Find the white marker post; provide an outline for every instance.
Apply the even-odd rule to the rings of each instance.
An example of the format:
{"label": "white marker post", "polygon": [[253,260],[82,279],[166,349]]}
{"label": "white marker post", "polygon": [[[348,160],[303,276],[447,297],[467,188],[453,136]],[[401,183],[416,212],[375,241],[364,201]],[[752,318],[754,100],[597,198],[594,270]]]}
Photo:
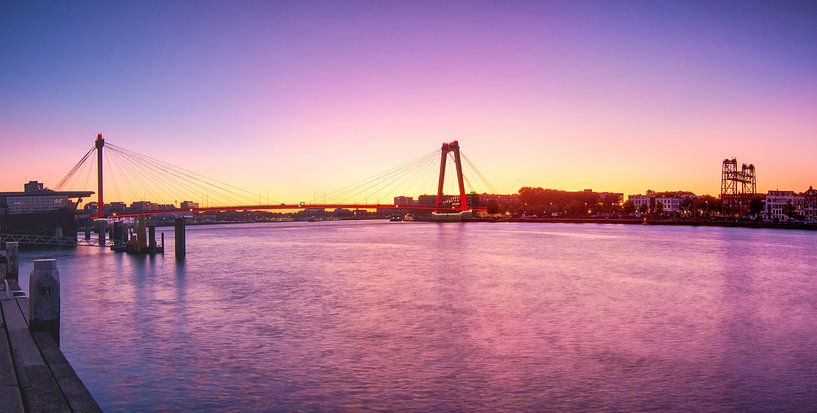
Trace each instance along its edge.
{"label": "white marker post", "polygon": [[6,242],[6,278],[16,280],[19,274],[18,255],[18,250],[19,242]]}
{"label": "white marker post", "polygon": [[30,274],[29,291],[29,298],[30,302],[29,309],[29,327],[31,331],[44,331],[49,333],[59,346],[60,312],[60,278],[55,259],[40,259],[34,261],[33,269]]}

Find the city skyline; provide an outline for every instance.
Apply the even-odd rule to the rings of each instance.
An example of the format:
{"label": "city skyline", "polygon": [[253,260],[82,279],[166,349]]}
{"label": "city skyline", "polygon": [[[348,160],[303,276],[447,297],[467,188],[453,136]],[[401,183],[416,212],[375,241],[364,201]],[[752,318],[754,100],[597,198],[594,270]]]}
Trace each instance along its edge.
{"label": "city skyline", "polygon": [[637,194],[648,190],[688,190],[700,194],[718,194],[720,161],[731,157],[758,166],[758,192],[777,189],[802,191],[814,184],[811,154],[817,150],[817,81],[817,4],[805,2],[779,7],[765,3],[705,3],[616,5],[515,3],[501,6],[457,2],[443,5],[317,4],[278,3],[273,5],[165,4],[159,11],[145,5],[39,5],[4,3],[0,29],[6,64],[1,67],[0,138],[7,154],[0,180],[1,190],[18,190],[22,183],[35,178],[53,187],[101,132],[112,142],[276,199],[304,200],[411,159],[448,140],[458,139],[499,193],[512,193],[527,185],[570,190],[590,189]]}

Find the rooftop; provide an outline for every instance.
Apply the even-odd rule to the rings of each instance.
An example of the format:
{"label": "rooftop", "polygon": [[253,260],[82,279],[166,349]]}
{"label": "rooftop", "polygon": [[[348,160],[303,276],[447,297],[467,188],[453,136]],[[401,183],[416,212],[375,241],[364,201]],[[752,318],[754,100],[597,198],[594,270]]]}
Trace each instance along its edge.
{"label": "rooftop", "polygon": [[56,191],[44,189],[45,190],[31,191],[25,192],[21,191],[7,192],[0,192],[0,197],[28,197],[63,195],[69,198],[80,198],[89,197],[95,192],[91,191]]}

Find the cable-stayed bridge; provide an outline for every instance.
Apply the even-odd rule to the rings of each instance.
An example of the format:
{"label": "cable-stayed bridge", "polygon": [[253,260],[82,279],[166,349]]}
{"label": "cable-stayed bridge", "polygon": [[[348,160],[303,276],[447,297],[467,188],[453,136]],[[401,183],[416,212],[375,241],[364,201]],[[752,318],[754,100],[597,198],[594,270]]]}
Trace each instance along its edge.
{"label": "cable-stayed bridge", "polygon": [[[458,141],[443,143],[439,149],[324,194],[320,202],[286,202],[270,201],[268,197],[108,142],[99,134],[91,147],[57,184],[56,189],[80,188],[88,189],[93,175],[96,180],[97,211],[96,218],[104,218],[236,210],[292,210],[317,208],[324,209],[384,209],[430,211],[440,213],[456,213],[466,211],[484,211],[468,193],[477,189],[465,173],[474,174],[482,188],[493,191],[493,187],[463,152]],[[116,212],[105,210],[105,198],[112,195],[119,200],[126,199],[159,202],[166,202],[166,207],[159,210]],[[395,200],[399,195],[403,202],[380,202],[381,198]],[[401,196],[414,194],[418,196],[416,200]],[[453,195],[444,194],[454,184]],[[430,200],[427,195],[419,202],[422,194],[435,194]],[[200,199],[201,203],[185,202]]]}

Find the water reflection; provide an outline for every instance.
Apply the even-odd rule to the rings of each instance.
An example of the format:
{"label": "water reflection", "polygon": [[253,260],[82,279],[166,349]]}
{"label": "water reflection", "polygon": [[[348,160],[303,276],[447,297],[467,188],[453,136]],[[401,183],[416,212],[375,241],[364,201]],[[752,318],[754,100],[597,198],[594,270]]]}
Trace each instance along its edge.
{"label": "water reflection", "polygon": [[[792,410],[817,404],[817,342],[812,323],[817,311],[817,282],[810,272],[817,263],[815,234],[793,231],[593,225],[374,223],[370,222],[189,227],[187,259],[178,263],[172,256],[172,235],[166,256],[132,257],[89,248],[58,253],[63,283],[63,349],[102,406],[108,411],[177,410],[484,410]],[[24,257],[22,274],[29,272],[34,252]]]}

